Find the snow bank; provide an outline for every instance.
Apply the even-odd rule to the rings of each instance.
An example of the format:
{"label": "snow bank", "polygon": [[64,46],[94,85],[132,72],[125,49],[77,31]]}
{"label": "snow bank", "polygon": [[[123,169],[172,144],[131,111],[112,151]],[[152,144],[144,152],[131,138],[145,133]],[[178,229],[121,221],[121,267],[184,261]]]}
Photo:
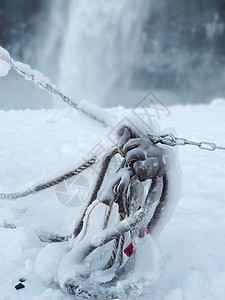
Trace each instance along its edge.
{"label": "snow bank", "polygon": [[[154,282],[136,299],[167,300],[177,299],[214,300],[224,300],[225,255],[224,250],[225,238],[224,213],[224,183],[225,169],[221,166],[224,159],[224,151],[218,150],[212,152],[200,150],[196,147],[186,146],[179,148],[180,162],[183,174],[182,196],[170,220],[161,232],[159,241],[160,251],[160,269],[158,264],[159,258],[159,250],[149,236],[140,249],[140,264],[137,273],[141,275],[142,270],[151,282],[155,279],[153,275],[160,271],[160,278]],[[71,300],[70,296],[61,292],[53,283],[58,280],[57,267],[66,251],[72,250],[70,243],[67,250],[62,244],[47,245],[39,240],[36,234],[37,230],[44,230],[51,233],[69,233],[69,226],[79,213],[79,208],[68,207],[60,202],[56,195],[56,191],[52,188],[17,202],[7,201],[0,201],[0,225],[13,224],[20,228],[1,228],[0,237],[0,268],[5,271],[0,273],[0,294],[3,299],[28,300]],[[0,153],[2,159],[0,171],[0,191],[9,191],[19,188],[26,183],[50,174],[55,174],[66,166],[73,166],[81,154],[86,156],[99,141],[103,141],[101,135],[102,129],[94,122],[87,126],[86,119],[74,112],[75,118],[68,118],[67,112],[54,110],[28,111],[22,111],[0,112],[0,138],[1,142]],[[177,129],[177,135],[183,137],[197,141],[208,140],[222,146],[225,139],[224,132],[224,120],[225,108],[224,101],[214,101],[212,105],[203,105],[171,108],[171,116],[160,119],[160,127],[172,127]],[[14,287],[22,276],[26,278],[25,288],[17,291]],[[148,274],[146,260],[141,258],[147,258],[151,266],[150,270],[158,271]],[[49,115],[53,116],[54,122],[48,122]],[[178,179],[171,171],[171,180]],[[124,287],[120,285],[121,295],[122,299]],[[92,178],[96,175],[93,168]],[[51,287],[45,285],[52,282]],[[68,181],[68,186],[74,185]],[[170,195],[173,199],[173,190]],[[168,210],[168,219],[171,214]]]}
{"label": "snow bank", "polygon": [[33,296],[31,300],[60,300],[65,299],[63,294],[60,290],[56,290],[49,288],[48,288],[42,293],[38,295],[34,296]]}
{"label": "snow bank", "polygon": [[67,251],[67,247],[68,247],[66,243],[53,243],[55,244],[50,244],[45,246],[38,254],[38,255],[35,260],[35,268],[34,272],[44,283],[48,285],[48,284],[57,283],[58,281],[58,268],[60,260],[64,257]]}

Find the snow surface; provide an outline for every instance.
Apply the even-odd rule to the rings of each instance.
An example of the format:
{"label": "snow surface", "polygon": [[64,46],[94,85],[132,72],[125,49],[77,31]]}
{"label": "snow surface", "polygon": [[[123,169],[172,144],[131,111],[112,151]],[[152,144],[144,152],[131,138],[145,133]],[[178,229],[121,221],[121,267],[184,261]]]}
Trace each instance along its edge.
{"label": "snow surface", "polygon": [[[144,291],[138,299],[147,300],[225,300],[225,251],[224,197],[225,193],[224,180],[225,170],[224,165],[225,151],[218,150],[213,152],[200,150],[193,146],[180,146],[179,151],[183,177],[182,195],[174,214],[160,235],[159,244],[161,251],[161,274],[159,279]],[[56,187],[17,201],[0,201],[0,222],[1,226],[9,224],[18,227],[13,229],[0,227],[0,294],[2,300],[68,300],[74,298],[59,291],[57,284],[57,267],[65,252],[65,247],[71,247],[62,243],[54,244],[54,255],[52,246],[42,242],[38,239],[37,235],[43,232],[63,234],[68,234],[69,229],[79,211],[78,207],[71,207],[63,202],[58,196]],[[55,110],[26,111],[0,111],[0,153],[2,160],[0,167],[0,192],[12,192],[16,190],[20,190],[39,179],[72,168],[81,158],[89,158],[91,154],[104,152],[108,146],[103,135],[106,133],[98,123],[73,110]],[[175,128],[178,136],[197,141],[212,141],[219,145],[225,145],[224,123],[225,103],[223,99],[213,101],[211,105],[185,106],[170,107],[171,113],[168,117],[161,117],[157,121],[162,128],[169,127]],[[13,287],[19,282],[19,278],[26,278],[25,288],[18,291]],[[125,114],[122,108],[112,109],[112,113],[120,115]],[[143,261],[148,257],[144,249],[143,254]]]}

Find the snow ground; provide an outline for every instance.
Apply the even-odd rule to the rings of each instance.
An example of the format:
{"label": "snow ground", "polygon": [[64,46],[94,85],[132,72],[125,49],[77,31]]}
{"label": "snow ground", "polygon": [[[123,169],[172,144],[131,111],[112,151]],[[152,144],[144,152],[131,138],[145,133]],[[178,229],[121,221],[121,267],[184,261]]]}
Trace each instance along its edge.
{"label": "snow ground", "polygon": [[[225,300],[225,232],[224,215],[225,187],[224,183],[225,171],[224,165],[225,151],[204,151],[192,146],[179,147],[180,162],[183,173],[183,185],[181,198],[173,216],[161,234],[159,243],[161,250],[161,278],[146,289],[139,299],[148,300]],[[86,119],[78,113],[70,110],[42,110],[36,111],[27,110],[23,111],[0,111],[0,155],[2,159],[0,167],[0,192],[10,192],[26,187],[28,183],[34,183],[36,179],[76,166],[77,159],[89,156],[91,151],[101,140],[104,145],[101,126],[92,121]],[[63,293],[52,284],[48,286],[43,281],[50,283],[58,279],[52,278],[50,274],[56,274],[56,267],[55,263],[63,252],[62,246],[57,245],[58,249],[53,257],[47,258],[42,248],[47,245],[39,241],[35,232],[55,232],[61,234],[68,234],[68,228],[78,212],[78,207],[70,207],[60,200],[54,187],[15,202],[0,200],[0,225],[9,224],[17,225],[17,229],[0,228],[0,300],[68,300],[73,298]],[[224,121],[225,107],[223,100],[216,100],[211,105],[185,106],[170,107],[171,113],[168,117],[161,116],[158,122],[162,128],[169,127],[175,128],[178,136],[197,141],[212,141],[219,145],[225,145]],[[25,288],[17,291],[14,287],[22,277],[26,278]],[[113,113],[121,111],[114,108]]]}

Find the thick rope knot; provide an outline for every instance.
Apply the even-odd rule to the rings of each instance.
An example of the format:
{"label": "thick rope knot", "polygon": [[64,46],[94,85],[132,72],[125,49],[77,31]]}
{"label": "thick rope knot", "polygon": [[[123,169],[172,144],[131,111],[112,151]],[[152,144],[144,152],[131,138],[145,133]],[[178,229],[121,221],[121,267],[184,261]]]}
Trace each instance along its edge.
{"label": "thick rope knot", "polygon": [[169,157],[167,151],[157,146],[152,140],[147,137],[138,137],[133,134],[131,129],[124,125],[118,132],[118,142],[117,144],[120,155],[125,158],[128,167],[132,168],[137,178],[141,181],[154,178],[156,176],[163,176],[167,172],[169,163]]}
{"label": "thick rope knot", "polygon": [[[121,223],[115,224],[115,230],[108,230],[106,226],[102,228],[101,238],[94,238],[102,242],[92,244],[92,242],[87,240],[85,251],[85,255],[77,255],[83,258],[80,263],[91,253],[97,248],[104,245],[110,241],[115,240],[116,250],[121,249],[124,242],[124,234],[130,231],[133,239],[137,233],[134,229],[140,222],[149,226],[153,230],[161,216],[161,212],[164,208],[167,198],[167,192],[168,182],[166,174],[168,157],[166,151],[157,146],[147,137],[138,137],[133,133],[131,128],[124,126],[118,132],[118,140],[117,147],[107,154],[103,160],[97,180],[92,194],[85,210],[81,215],[74,230],[74,236],[79,238],[80,233],[82,236],[82,240],[86,240],[84,233],[88,231],[89,209],[96,199],[108,207],[108,211],[104,224],[108,223],[113,203],[117,204]],[[119,154],[123,160],[119,169],[107,179],[105,179],[111,159],[115,154]],[[145,220],[154,202],[159,202],[156,206],[155,212],[150,220]],[[147,195],[143,192],[144,188],[142,182],[146,182],[149,179],[151,179]],[[115,250],[111,259],[107,264],[107,267],[112,266],[116,260]],[[126,219],[126,226],[122,226],[122,221]],[[120,264],[121,262],[121,254],[120,257]]]}

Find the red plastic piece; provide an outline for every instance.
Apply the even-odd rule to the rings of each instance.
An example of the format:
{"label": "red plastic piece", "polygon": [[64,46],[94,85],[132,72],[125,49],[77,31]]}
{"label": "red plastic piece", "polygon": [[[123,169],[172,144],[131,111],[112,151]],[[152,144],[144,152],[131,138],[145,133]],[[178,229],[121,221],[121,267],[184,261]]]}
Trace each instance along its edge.
{"label": "red plastic piece", "polygon": [[129,258],[133,252],[133,244],[131,243],[124,249],[124,252]]}
{"label": "red plastic piece", "polygon": [[[124,250],[123,252],[129,257],[130,257],[133,252],[133,245],[131,242]],[[139,230],[139,237],[142,238],[147,234],[151,234],[151,231],[147,228],[143,228]]]}

